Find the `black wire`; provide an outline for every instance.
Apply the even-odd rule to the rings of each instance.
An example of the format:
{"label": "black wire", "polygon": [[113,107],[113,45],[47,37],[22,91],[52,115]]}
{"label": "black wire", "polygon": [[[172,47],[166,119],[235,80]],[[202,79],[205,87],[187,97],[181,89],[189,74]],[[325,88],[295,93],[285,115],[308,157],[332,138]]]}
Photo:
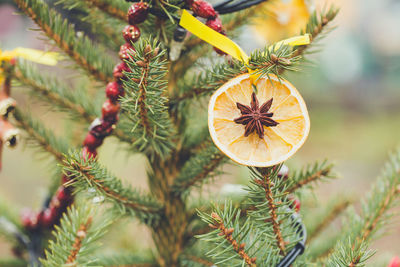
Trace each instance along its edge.
{"label": "black wire", "polygon": [[226,14],[235,12],[249,8],[252,6],[259,4],[268,0],[259,0],[247,1],[245,0],[228,6],[224,6],[220,9],[216,10],[219,14]]}
{"label": "black wire", "polygon": [[213,6],[214,8],[214,10],[218,10],[220,9],[226,5],[236,0],[226,0],[222,2]]}
{"label": "black wire", "polygon": [[291,218],[294,222],[296,229],[297,227],[296,233],[302,238],[288,254],[281,260],[276,267],[289,267],[296,259],[299,255],[303,254],[303,253],[305,249],[305,245],[307,236],[306,229],[304,225],[301,220],[300,216],[296,214],[292,214]]}

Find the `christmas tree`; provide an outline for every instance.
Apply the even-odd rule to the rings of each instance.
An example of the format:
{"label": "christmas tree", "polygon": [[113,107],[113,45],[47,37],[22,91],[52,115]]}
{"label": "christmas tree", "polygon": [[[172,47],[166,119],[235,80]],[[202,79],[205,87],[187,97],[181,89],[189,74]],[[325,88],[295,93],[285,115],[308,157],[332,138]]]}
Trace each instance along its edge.
{"label": "christmas tree", "polygon": [[[392,208],[398,203],[400,179],[400,152],[393,153],[376,183],[362,201],[361,209],[356,210],[349,199],[337,199],[317,214],[306,205],[300,215],[300,200],[307,202],[306,193],[319,182],[334,178],[333,167],[328,161],[318,161],[298,170],[289,170],[283,163],[294,155],[306,140],[310,127],[306,105],[299,92],[284,76],[289,72],[301,70],[314,44],[331,29],[338,10],[333,7],[315,11],[297,36],[270,44],[247,55],[232,40],[240,28],[255,18],[264,20],[258,9],[266,0],[227,0],[212,5],[204,0],[60,0],[55,8],[41,0],[14,0],[23,14],[31,18],[53,46],[57,46],[60,53],[44,52],[21,48],[10,51],[0,51],[1,74],[0,117],[1,146],[16,146],[20,129],[22,138],[54,159],[48,197],[40,211],[25,211],[21,219],[15,206],[2,200],[0,204],[0,234],[12,244],[15,259],[0,259],[0,266],[313,266],[364,266],[374,253],[368,246],[393,216]],[[98,161],[97,150],[109,136],[121,143],[115,149],[117,153],[140,154],[146,158],[148,191],[139,190],[126,185],[105,166],[113,163]],[[27,87],[39,102],[67,115],[77,129],[79,137],[56,133],[11,98],[13,88]],[[238,163],[248,169],[248,185],[234,188],[223,199],[215,189],[203,195],[201,191],[222,173],[221,166]],[[130,237],[125,252],[113,248],[113,233],[104,242],[107,232],[122,234],[127,230],[125,224],[134,219],[151,231],[153,248],[145,250],[135,236]],[[54,65],[61,60],[70,62],[82,78],[70,81],[49,71],[43,71],[41,64]],[[345,210],[345,222],[340,232],[317,241],[316,237]],[[90,129],[81,137],[82,125]]]}

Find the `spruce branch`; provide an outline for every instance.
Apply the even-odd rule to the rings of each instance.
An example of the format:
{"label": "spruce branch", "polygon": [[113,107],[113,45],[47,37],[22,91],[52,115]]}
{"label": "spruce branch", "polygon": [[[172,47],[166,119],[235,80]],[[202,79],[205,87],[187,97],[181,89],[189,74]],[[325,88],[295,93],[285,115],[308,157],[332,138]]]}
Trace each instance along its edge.
{"label": "spruce branch", "polygon": [[223,154],[215,146],[210,144],[201,150],[196,152],[183,166],[181,170],[179,175],[174,182],[173,189],[175,192],[179,192],[188,191],[191,187],[202,184],[219,173],[215,169],[223,162],[225,158]]}
{"label": "spruce branch", "polygon": [[270,216],[270,220],[272,224],[274,233],[276,238],[277,245],[280,251],[281,256],[286,254],[285,243],[285,242],[282,235],[280,223],[278,220],[277,212],[278,213],[275,201],[276,201],[273,196],[272,188],[273,184],[270,177],[273,173],[269,170],[265,169],[262,170],[263,174],[263,179],[258,179],[254,180],[255,183],[259,185],[264,189],[265,193],[265,197],[268,203]]}
{"label": "spruce branch", "polygon": [[49,249],[45,251],[46,258],[40,260],[44,267],[51,266],[99,266],[90,257],[94,249],[98,248],[98,239],[102,237],[106,232],[112,221],[111,216],[101,220],[94,221],[94,213],[93,208],[89,205],[83,205],[76,208],[73,206],[68,208],[68,211],[64,215],[59,226],[55,226],[55,230],[53,233],[55,240],[50,240],[49,245]]}
{"label": "spruce branch", "polygon": [[268,46],[261,50],[254,51],[251,55],[249,62],[246,66],[241,62],[237,60],[233,60],[231,64],[225,63],[214,65],[211,70],[206,70],[195,77],[190,77],[190,82],[182,82],[177,84],[180,89],[180,91],[177,96],[173,96],[171,100],[171,104],[174,105],[188,99],[209,95],[229,80],[241,74],[249,72],[246,67],[255,70],[254,74],[259,75],[263,77],[273,73],[279,77],[281,69],[296,70],[293,66],[299,62],[300,57],[293,56],[293,52],[290,46],[284,45],[277,47],[273,46],[273,50]]}
{"label": "spruce branch", "polygon": [[[45,98],[47,102],[57,106],[62,111],[72,113],[74,118],[81,119],[83,118],[86,122],[91,123],[98,115],[92,101],[84,90],[74,89],[67,88],[62,82],[53,77],[41,75],[36,67],[31,64],[21,61],[17,65],[14,77],[22,84],[28,86],[34,91],[34,95],[41,99]],[[136,140],[131,135],[130,127],[129,129],[122,130],[123,126],[123,121],[117,125],[117,129],[111,134],[117,137],[120,141],[131,144]]]}
{"label": "spruce branch", "polygon": [[111,59],[105,56],[106,54],[103,48],[95,47],[91,42],[88,37],[76,33],[73,26],[68,21],[64,19],[56,12],[48,7],[48,5],[39,0],[15,0],[20,9],[24,11],[43,31],[47,36],[51,39],[72,59],[83,69],[90,75],[97,80],[102,81],[106,83],[112,81],[113,63]]}
{"label": "spruce branch", "polygon": [[278,165],[270,168],[250,168],[250,171],[252,179],[247,191],[249,191],[245,205],[248,217],[255,223],[253,227],[263,229],[264,232],[262,241],[264,245],[269,247],[268,255],[266,255],[269,264],[273,265],[279,263],[283,256],[291,250],[301,239],[298,233],[298,229],[293,223],[293,218],[296,212],[291,208],[293,200],[289,198],[287,191],[288,181],[277,176],[281,167],[282,166]]}
{"label": "spruce branch", "polygon": [[64,158],[63,154],[69,150],[71,146],[64,140],[54,136],[53,132],[43,126],[41,122],[34,119],[27,114],[16,108],[14,113],[14,117],[16,121],[16,125],[27,133],[29,137],[27,140],[31,143],[39,145],[44,151],[49,153],[53,155],[57,161],[62,162]]}
{"label": "spruce branch", "polygon": [[[326,29],[327,31],[328,24],[334,20],[339,11],[340,10],[332,5],[327,11],[324,11],[320,14],[316,11],[310,16],[309,21],[306,26],[305,29],[300,32],[300,34],[306,34],[306,33],[310,34],[312,39],[313,43],[320,38],[323,34]],[[305,51],[307,49],[312,45],[310,43],[309,45],[305,45],[297,47],[297,48],[294,52],[293,56],[298,56],[302,55]]]}
{"label": "spruce branch", "polygon": [[[94,35],[94,39],[100,42],[113,49],[113,51],[117,51],[120,49],[120,45],[125,42],[120,33],[116,29],[121,29],[126,22],[123,22],[120,20],[110,16],[99,9],[93,8],[89,1],[81,0],[60,0],[55,3],[58,4],[62,4],[64,9],[66,9],[72,12],[79,10],[79,19],[83,22],[89,23],[91,26],[90,32]],[[128,4],[124,1],[121,2],[127,6],[124,10],[128,10]]]}
{"label": "spruce branch", "polygon": [[328,161],[323,161],[322,163],[316,162],[312,164],[307,165],[303,170],[296,172],[292,175],[290,175],[290,179],[291,183],[287,190],[288,193],[292,193],[305,186],[310,186],[310,184],[320,181],[324,179],[331,179],[335,177],[331,172],[333,165],[326,162]]}
{"label": "spruce branch", "polygon": [[33,65],[26,62],[21,61],[16,65],[15,77],[19,82],[33,89],[39,99],[45,98],[47,102],[58,106],[60,110],[72,112],[76,118],[83,118],[89,122],[95,118],[97,114],[92,102],[84,91],[75,89],[67,88],[64,83],[52,77],[42,75],[38,69]]}
{"label": "spruce branch", "polygon": [[254,228],[249,219],[242,223],[240,221],[240,210],[234,208],[230,202],[226,202],[222,211],[217,205],[211,215],[203,213],[199,213],[199,215],[204,222],[208,223],[209,227],[215,230],[198,237],[202,240],[213,243],[213,245],[206,254],[208,256],[216,260],[215,265],[222,266],[247,266],[254,267],[258,258],[255,254],[265,253],[265,251],[257,251],[257,247],[256,245],[261,238],[261,230]]}
{"label": "spruce branch", "polygon": [[193,98],[211,94],[219,87],[225,83],[230,79],[235,77],[240,74],[248,72],[241,62],[234,60],[232,64],[225,63],[214,65],[211,70],[206,70],[195,77],[190,77],[190,82],[185,82],[185,81],[178,83],[178,88],[180,89],[180,93],[178,95],[171,98],[171,105],[175,105],[187,99],[193,99]]}
{"label": "spruce branch", "polygon": [[126,73],[127,79],[124,84],[126,94],[121,100],[121,106],[127,117],[131,122],[131,128],[137,138],[135,143],[139,148],[152,156],[154,153],[163,157],[167,155],[175,145],[172,141],[172,137],[176,132],[168,113],[166,93],[167,89],[167,82],[165,79],[167,68],[166,70],[165,50],[161,50],[156,41],[142,39],[135,47],[135,51],[131,55],[130,59],[126,62],[131,71]]}
{"label": "spruce branch", "polygon": [[109,171],[93,159],[81,158],[79,152],[71,153],[64,161],[64,171],[67,176],[70,177],[71,181],[68,185],[73,185],[76,191],[86,191],[95,190],[97,195],[115,204],[121,214],[129,214],[137,216],[140,220],[148,224],[152,224],[159,219],[159,214],[161,211],[161,205],[149,196],[141,194],[138,190],[133,190],[129,187],[123,186],[121,180],[109,173]]}
{"label": "spruce branch", "polygon": [[398,189],[400,182],[400,151],[396,151],[390,158],[385,167],[381,176],[373,187],[367,198],[362,204],[362,210],[359,216],[352,208],[348,213],[348,220],[345,225],[349,226],[343,231],[342,240],[338,242],[329,258],[326,261],[329,266],[343,265],[350,266],[361,266],[368,258],[372,256],[372,252],[367,247],[372,238],[376,236],[377,232],[384,227],[393,216],[389,211],[394,207],[400,205]]}

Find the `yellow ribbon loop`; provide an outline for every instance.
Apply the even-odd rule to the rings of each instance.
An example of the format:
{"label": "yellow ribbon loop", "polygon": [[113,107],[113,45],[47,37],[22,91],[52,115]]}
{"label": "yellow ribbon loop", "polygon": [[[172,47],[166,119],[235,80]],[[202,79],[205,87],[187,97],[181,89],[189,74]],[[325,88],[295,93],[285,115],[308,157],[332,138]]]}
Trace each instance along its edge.
{"label": "yellow ribbon loop", "polygon": [[3,53],[0,49],[0,61],[9,61],[13,58],[20,57],[18,58],[23,58],[36,63],[53,66],[57,64],[58,60],[62,59],[59,53],[53,52],[48,52],[29,48],[25,48],[19,47],[9,51],[5,51]]}
{"label": "yellow ribbon loop", "polygon": [[[227,37],[210,28],[198,20],[194,17],[187,11],[183,10],[180,22],[180,26],[184,28],[201,39],[226,53],[230,55],[234,58],[241,61],[245,64],[249,64],[249,56],[245,53],[241,47]],[[268,47],[268,51],[270,52],[278,50],[281,46],[286,45],[294,46],[301,45],[306,45],[310,43],[310,36],[308,33],[303,35],[297,36],[286,39]],[[250,74],[255,72],[257,70],[252,70],[248,68]],[[255,77],[251,76],[253,82]]]}
{"label": "yellow ribbon loop", "polygon": [[[41,64],[53,66],[57,64],[58,60],[62,59],[62,57],[59,53],[53,52],[49,52],[28,48],[19,47],[9,51],[2,51],[0,48],[0,65],[2,61],[9,61],[16,57],[23,58],[30,61]],[[2,68],[0,67],[0,85],[4,80],[4,76]]]}
{"label": "yellow ribbon loop", "polygon": [[184,28],[201,39],[217,48],[230,55],[234,58],[238,60],[244,61],[244,64],[248,62],[249,58],[245,52],[243,51],[241,47],[227,37],[221,34],[210,28],[198,20],[194,17],[187,11],[183,10],[182,16],[179,24]]}

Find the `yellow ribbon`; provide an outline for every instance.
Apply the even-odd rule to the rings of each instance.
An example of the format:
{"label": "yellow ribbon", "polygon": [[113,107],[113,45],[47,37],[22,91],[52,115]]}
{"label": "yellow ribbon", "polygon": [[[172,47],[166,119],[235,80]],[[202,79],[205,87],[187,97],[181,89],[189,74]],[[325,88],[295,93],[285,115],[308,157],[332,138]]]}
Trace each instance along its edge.
{"label": "yellow ribbon", "polygon": [[[180,26],[181,26],[199,38],[230,55],[234,58],[243,61],[245,65],[249,63],[249,56],[245,53],[241,47],[227,37],[210,28],[198,20],[190,14],[187,10],[183,10],[180,22]],[[297,46],[298,45],[305,45],[310,43],[310,35],[308,34],[292,37],[288,39],[283,40],[273,45],[268,47],[269,52],[272,52],[272,48],[275,51],[283,45]],[[249,73],[253,73],[255,70],[248,69]]]}
{"label": "yellow ribbon", "polygon": [[[18,47],[10,51],[2,51],[0,48],[0,65],[2,61],[9,61],[16,57],[23,58],[30,61],[41,64],[53,66],[57,64],[58,60],[62,58],[59,53],[53,52],[47,52],[35,49]],[[0,85],[4,79],[3,71],[0,66]]]}

